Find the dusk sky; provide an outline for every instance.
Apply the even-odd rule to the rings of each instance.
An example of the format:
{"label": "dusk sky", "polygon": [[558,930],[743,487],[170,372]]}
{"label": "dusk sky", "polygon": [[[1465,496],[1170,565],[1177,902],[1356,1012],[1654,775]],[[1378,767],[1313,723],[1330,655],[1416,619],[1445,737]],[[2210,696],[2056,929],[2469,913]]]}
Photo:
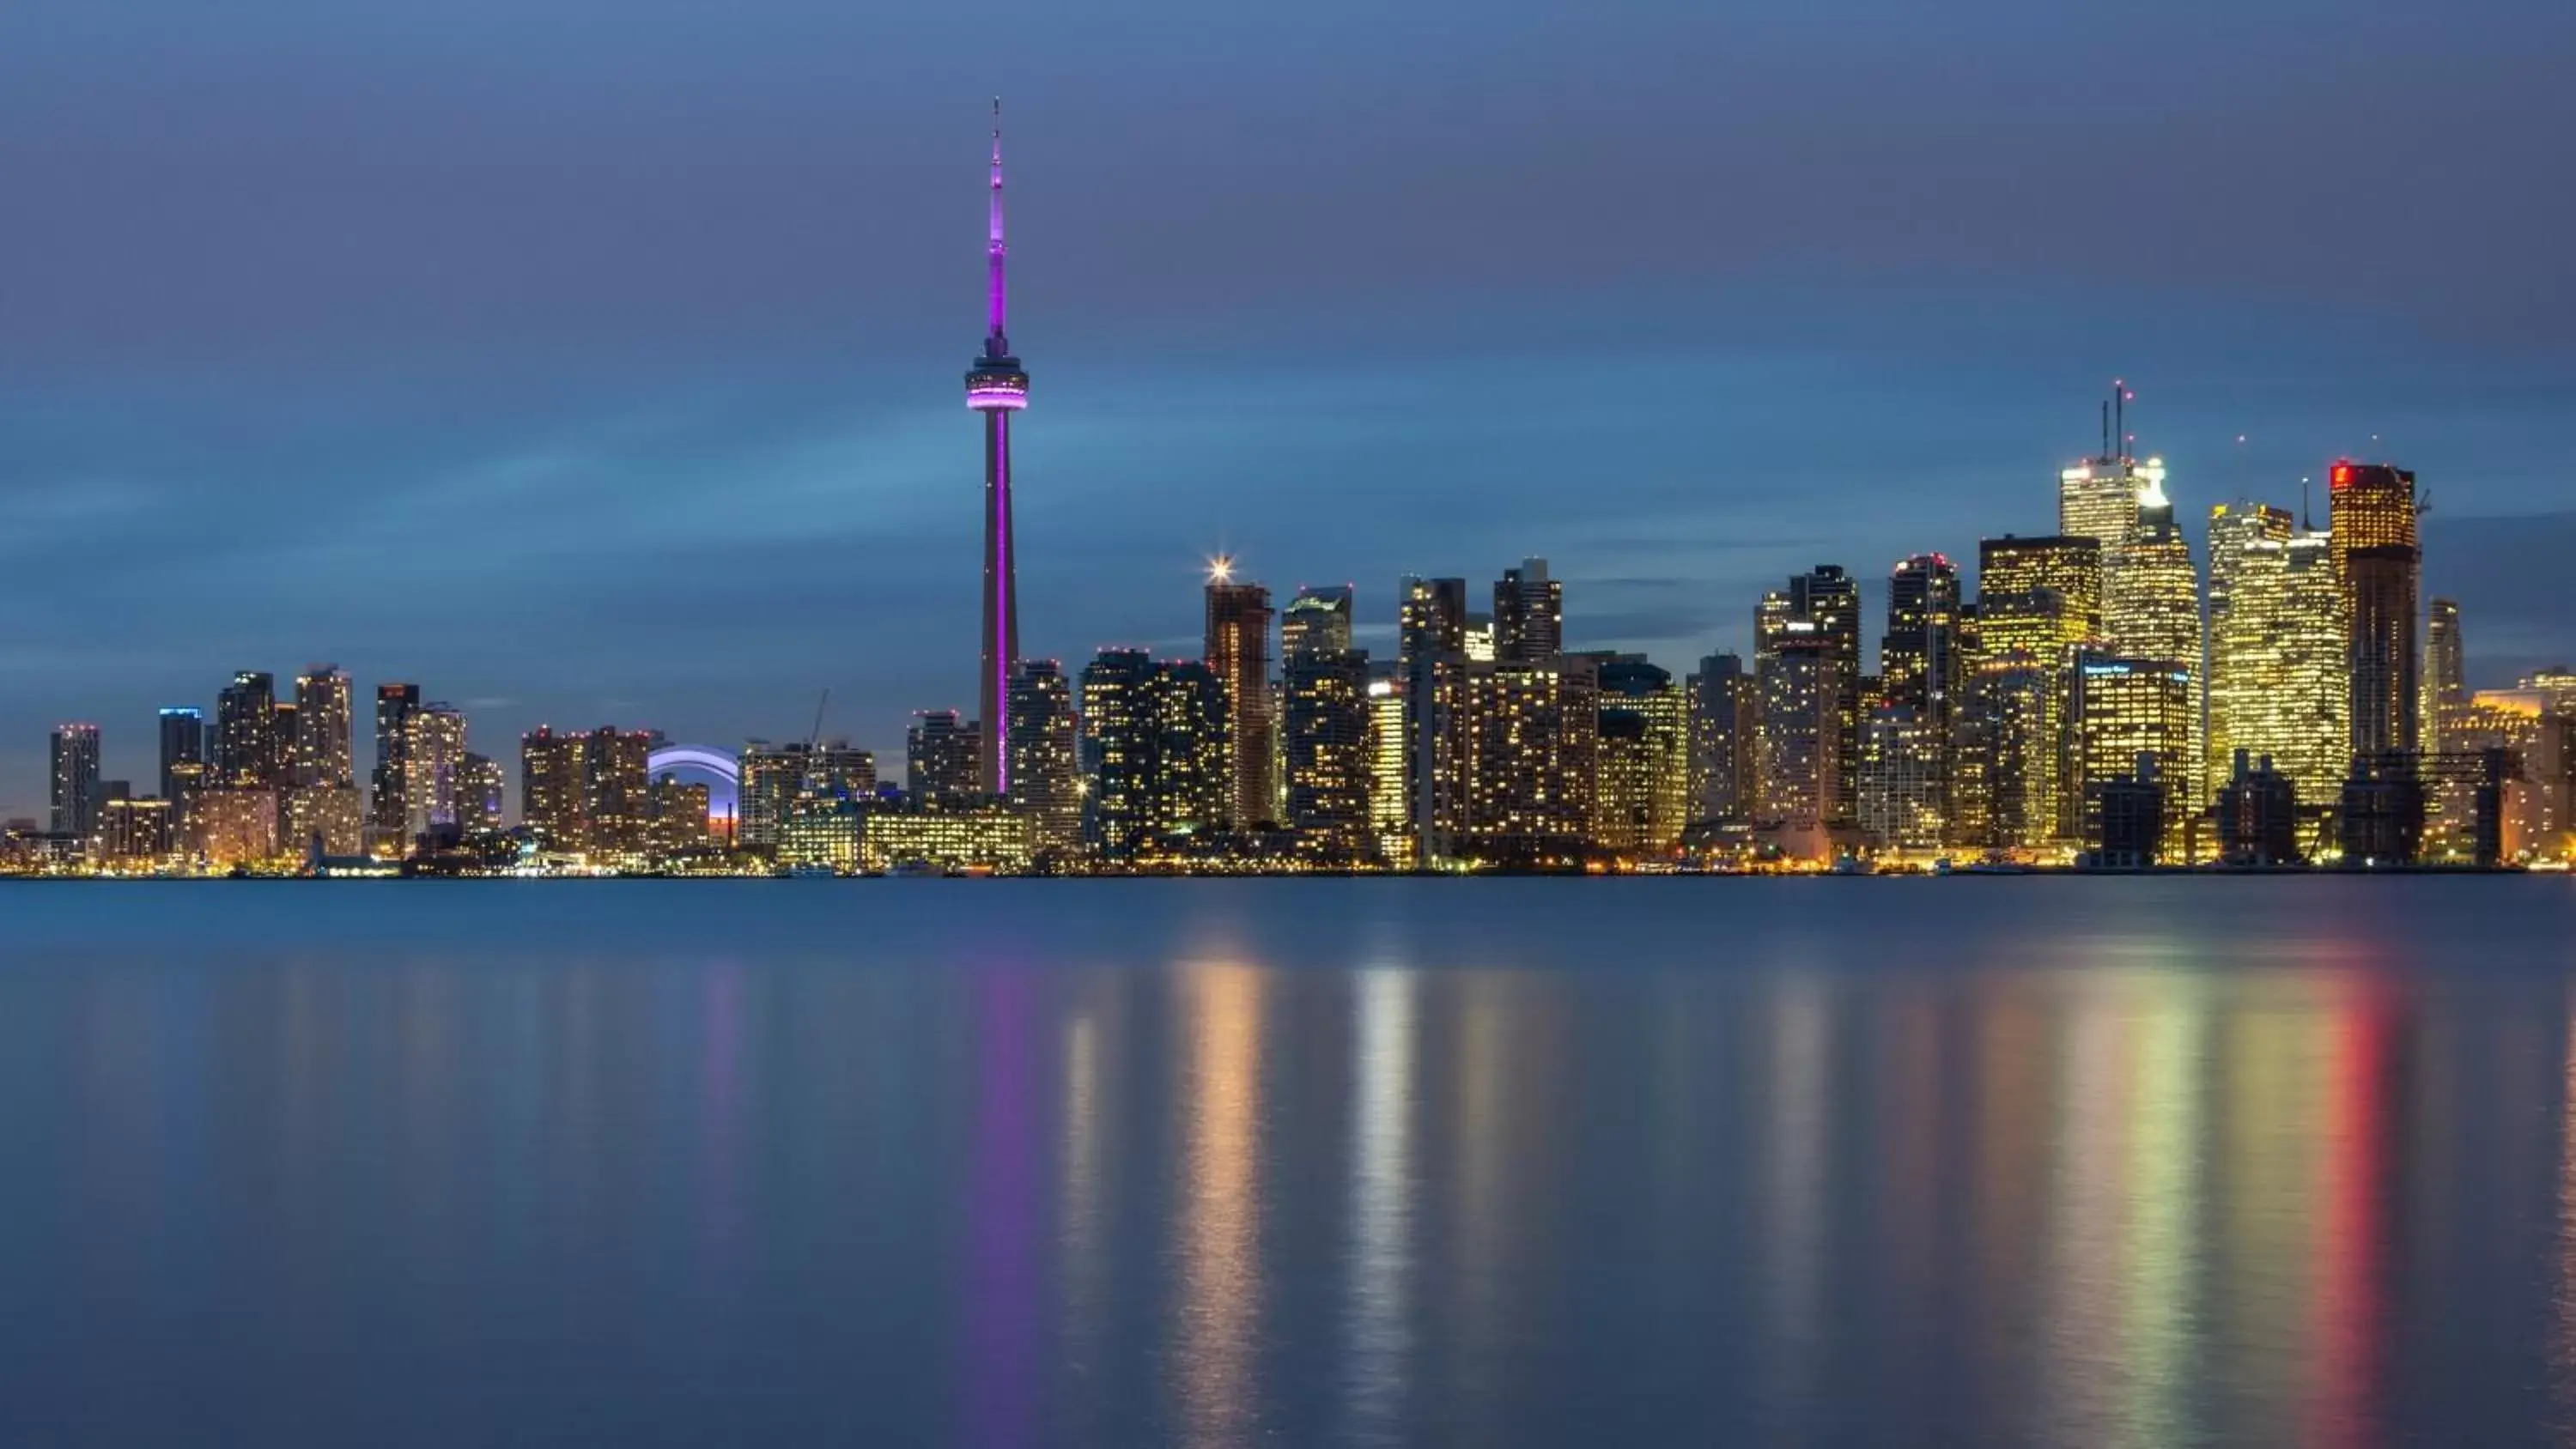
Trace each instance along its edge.
{"label": "dusk sky", "polygon": [[1835,561],[1863,576],[1874,653],[1889,563],[1924,548],[1973,559],[1979,536],[2052,531],[2055,470],[2096,445],[2096,399],[2125,375],[2141,450],[2164,454],[2182,514],[2245,494],[2296,506],[2300,480],[2344,452],[2414,467],[2429,495],[2427,590],[2460,598],[2476,683],[2576,655],[2569,433],[2576,431],[2575,7],[2562,0],[2085,5],[2042,0],[1774,5],[1463,3],[857,5],[845,0],[240,0],[32,0],[0,19],[0,598],[0,814],[41,814],[48,727],[98,721],[110,776],[151,780],[155,706],[211,703],[230,671],[338,661],[359,685],[405,679],[470,711],[473,748],[515,766],[522,729],[619,723],[713,744],[802,736],[827,685],[831,719],[897,774],[910,710],[974,706],[981,447],[959,380],[980,342],[986,105],[1004,95],[1011,181],[1013,340],[1033,379],[1016,437],[1024,650],[1078,663],[1105,642],[1196,653],[1201,559],[1224,548],[1283,599],[1300,582],[1356,583],[1365,642],[1386,643],[1399,574],[1463,574],[1478,589],[1527,553],[1567,580],[1568,644],[1643,649],[1679,674],[1712,649],[1745,649],[1758,593],[1790,570]]}

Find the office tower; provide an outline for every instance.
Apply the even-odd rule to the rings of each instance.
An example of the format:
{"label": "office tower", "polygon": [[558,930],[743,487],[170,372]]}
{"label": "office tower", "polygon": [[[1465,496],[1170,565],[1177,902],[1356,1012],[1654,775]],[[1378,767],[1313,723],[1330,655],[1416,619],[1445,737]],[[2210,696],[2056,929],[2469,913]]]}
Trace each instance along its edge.
{"label": "office tower", "polygon": [[1984,693],[1973,705],[1982,712],[1968,732],[1976,737],[1987,830],[1983,844],[2006,849],[2041,849],[2073,839],[2078,829],[2081,803],[2068,732],[2075,653],[2101,636],[2099,544],[2084,536],[2008,537],[1981,541],[1977,615],[1978,665],[1970,690]]}
{"label": "office tower", "polygon": [[1841,792],[1843,761],[1838,714],[1838,650],[1835,641],[1805,618],[1787,620],[1757,661],[1757,681],[1760,714],[1757,817],[1762,823],[1782,827],[1784,851],[1810,857],[1825,853],[1824,833]]}
{"label": "office tower", "polygon": [[1466,655],[1467,616],[1464,579],[1406,577],[1399,585],[1398,677],[1404,694],[1406,825],[1416,866],[1429,867],[1446,857],[1451,837],[1462,827],[1467,807],[1467,763],[1459,697],[1469,662]]}
{"label": "office tower", "polygon": [[1390,866],[1405,868],[1411,865],[1407,825],[1410,817],[1405,775],[1408,750],[1405,691],[1389,665],[1383,673],[1374,668],[1367,682],[1368,758],[1368,817],[1378,850]]}
{"label": "office tower", "polygon": [[2154,756],[2141,754],[2122,774],[2095,781],[2088,789],[2089,824],[2086,839],[2092,863],[2099,869],[2150,869],[2169,853],[2169,802],[2165,778]]}
{"label": "office tower", "polygon": [[406,835],[410,838],[453,830],[457,823],[455,784],[467,750],[467,719],[461,711],[442,701],[423,705],[409,717],[404,757],[405,775],[403,787]]}
{"label": "office tower", "polygon": [[1586,853],[1593,832],[1599,719],[1597,660],[1561,655],[1548,662],[1502,660],[1466,666],[1458,693],[1457,716],[1463,725],[1460,756],[1467,795],[1463,833],[1473,840],[1477,855],[1489,860],[1533,864],[1574,859]]}
{"label": "office tower", "polygon": [[1059,661],[1051,659],[1023,659],[1014,671],[1009,706],[1009,804],[1029,820],[1033,847],[1041,853],[1071,851],[1079,844],[1081,809],[1078,730],[1072,688]]}
{"label": "office tower", "polygon": [[205,727],[203,711],[193,707],[164,707],[159,712],[159,790],[161,798],[177,803],[180,798],[176,768],[183,764],[201,765],[205,763]]}
{"label": "office tower", "polygon": [[1469,663],[1492,663],[1499,657],[1494,617],[1489,613],[1469,613],[1463,637],[1463,655]]}
{"label": "office tower", "polygon": [[782,843],[784,826],[800,806],[833,806],[874,801],[878,780],[873,754],[838,738],[811,744],[801,741],[780,745],[757,739],[747,741],[739,759],[737,842],[745,846],[774,847]]}
{"label": "office tower", "polygon": [[376,757],[373,772],[369,829],[377,852],[398,857],[407,853],[410,815],[406,794],[412,721],[422,702],[418,684],[388,683],[377,687],[375,710]]}
{"label": "office tower", "polygon": [[1228,816],[1236,829],[1248,829],[1275,814],[1276,787],[1273,772],[1273,709],[1269,691],[1268,640],[1273,614],[1266,586],[1233,582],[1229,562],[1220,558],[1206,583],[1204,596],[1205,660],[1227,692],[1233,785]]}
{"label": "office tower", "polygon": [[2419,730],[2426,753],[2448,748],[2445,738],[2449,718],[2468,703],[2458,601],[2444,598],[2430,600],[2426,631],[2426,656],[2423,685],[2424,701],[2419,707]]}
{"label": "office tower", "polygon": [[1944,799],[1950,730],[1930,723],[1923,708],[1913,704],[1882,703],[1864,721],[1858,765],[1858,823],[1868,841],[1884,849],[1909,850],[1928,849],[1942,844],[1948,824]]}
{"label": "office tower", "polygon": [[1152,854],[1175,839],[1211,830],[1231,808],[1233,788],[1226,738],[1229,714],[1225,689],[1216,674],[1202,661],[1154,661],[1142,650],[1108,649],[1098,654],[1082,674],[1082,751],[1090,788],[1086,798],[1085,837],[1104,860],[1121,863]]}
{"label": "office tower", "polygon": [[1351,647],[1352,590],[1342,587],[1302,590],[1284,613],[1282,624],[1282,729],[1287,823],[1310,852],[1341,861],[1371,854],[1371,699],[1368,655]]}
{"label": "office tower", "polygon": [[[996,100],[989,185],[988,272],[988,333],[980,356],[965,374],[967,406],[983,418],[985,439],[985,497],[978,727],[959,736],[979,743],[972,782],[959,799],[985,793],[1009,795],[1007,702],[1010,674],[1018,658],[1017,608],[1013,522],[1011,436],[1013,416],[1027,405],[1028,376],[1007,339],[1003,189],[999,104]],[[940,790],[953,794],[954,779],[943,779]]]}
{"label": "office tower", "polygon": [[1735,821],[1749,818],[1753,807],[1756,751],[1755,738],[1759,716],[1753,678],[1744,671],[1740,658],[1730,652],[1705,656],[1688,682],[1691,741],[1692,819],[1696,822]]}
{"label": "office tower", "polygon": [[2081,792],[2082,840],[2098,849],[2105,847],[2104,790],[2114,781],[2139,779],[2139,761],[2152,761],[2169,817],[2162,837],[2167,843],[2183,839],[2183,824],[2192,811],[2190,801],[2175,786],[2181,763],[2192,757],[2197,691],[2193,671],[2173,660],[2133,659],[2087,651],[2077,663],[2073,701],[2076,779]]}
{"label": "office tower", "polygon": [[907,734],[907,786],[914,805],[927,808],[965,808],[982,798],[980,730],[953,710],[917,711]]}
{"label": "office tower", "polygon": [[51,735],[50,829],[53,834],[87,842],[97,835],[104,797],[101,778],[100,731],[95,724],[73,723],[56,726]]}
{"label": "office tower", "polygon": [[[1840,566],[1823,565],[1789,578],[1786,590],[1766,595],[1756,610],[1756,675],[1784,637],[1797,636],[1802,650],[1822,647],[1832,737],[1833,791],[1820,805],[1819,823],[1829,825],[1850,822],[1857,814],[1857,776],[1849,767],[1857,757],[1861,700],[1860,600],[1856,581]],[[1760,694],[1766,706],[1771,696],[1765,690]]]}
{"label": "office tower", "polygon": [[2356,757],[2414,752],[2419,744],[2417,681],[2420,657],[2416,636],[2420,558],[2415,474],[2391,467],[2343,460],[2330,468],[2331,538],[2345,594],[2351,668],[2351,751]]}
{"label": "office tower", "polygon": [[1308,586],[1300,589],[1280,616],[1280,640],[1282,661],[1305,655],[1327,655],[1347,652],[1355,647],[1353,632],[1354,592],[1350,584],[1331,586]]}
{"label": "office tower", "polygon": [[464,834],[471,835],[502,830],[505,822],[504,773],[500,763],[488,757],[468,751],[457,773],[456,794],[457,825]]}
{"label": "office tower", "polygon": [[[1935,817],[1945,819],[1956,708],[1965,677],[1958,636],[1962,600],[1956,568],[1941,554],[1919,554],[1899,562],[1891,572],[1886,631],[1882,639],[1879,705],[1868,717],[1876,722],[1888,708],[1908,712],[1913,726],[1899,729],[1893,717],[1882,731],[1881,746],[1904,746],[1901,763],[1908,791],[1921,784]],[[1899,758],[1863,747],[1864,783],[1873,759],[1883,768],[1896,768]]]}
{"label": "office tower", "polygon": [[683,783],[667,770],[653,781],[650,794],[652,819],[651,853],[664,858],[703,849],[716,842],[711,820],[710,787],[704,783]]}
{"label": "office tower", "polygon": [[2320,816],[2338,797],[2350,762],[2348,633],[2345,623],[2346,602],[2327,533],[2301,532],[2282,538],[2247,536],[2226,547],[2228,603],[2212,620],[2209,732],[2233,754],[2243,751],[2291,781],[2301,805]]}
{"label": "office tower", "polygon": [[1953,700],[1949,736],[1943,747],[1949,764],[1943,843],[1960,846],[1984,846],[1991,836],[1993,763],[1985,752],[1986,723],[1976,717],[1979,681],[1984,661],[1978,605],[1972,602],[1961,604],[1955,644],[1957,683]]}
{"label": "office tower", "polygon": [[[2076,648],[2098,641],[2102,628],[2100,545],[2086,536],[2020,537],[2010,535],[1980,542],[1979,592],[1983,651],[1990,657],[2019,651],[2069,664]],[[2007,607],[2000,616],[1984,608],[1987,600],[2043,593],[2054,593],[2063,603],[2049,610]]]}
{"label": "office tower", "polygon": [[2069,670],[2017,649],[1999,654],[1980,654],[1963,700],[1956,756],[1963,768],[1953,800],[1960,819],[1951,834],[1955,843],[2019,851],[2045,850],[2065,841],[2071,829],[2066,732]]}
{"label": "office tower", "polygon": [[2125,404],[2132,397],[2123,384],[2115,382],[2113,394],[2103,405],[2101,450],[2097,455],[2060,472],[2058,498],[2058,535],[2091,538],[2099,547],[2094,555],[2079,561],[2092,571],[2091,594],[2098,599],[2108,590],[2114,547],[2124,541],[2138,520],[2136,501],[2150,491],[2161,493],[2166,471],[2160,458],[2140,460],[2132,456],[2125,421]]}
{"label": "office tower", "polygon": [[279,788],[289,783],[284,767],[290,755],[291,741],[279,737],[279,718],[272,674],[256,671],[240,671],[218,697],[214,763],[216,774],[228,785]]}
{"label": "office tower", "polygon": [[1593,838],[1603,848],[1628,857],[1670,856],[1695,814],[1692,767],[1692,721],[1688,694],[1667,671],[1638,655],[1613,655],[1596,661],[1598,691],[1597,760]]}
{"label": "office tower", "polygon": [[[2204,646],[2198,573],[2186,538],[2176,524],[2174,508],[2162,490],[2161,467],[2146,472],[2134,523],[2121,542],[2106,547],[2102,635],[2106,653],[2131,660],[2169,662],[2184,669],[2190,677],[2193,719],[2201,711],[2199,679]],[[2183,822],[2202,800],[2198,729],[2193,728],[2188,752],[2175,758],[2159,754],[2157,768],[2169,809],[2175,812],[2165,839],[2169,854],[2188,839]]]}
{"label": "office tower", "polygon": [[2218,794],[2216,815],[2221,861],[2227,865],[2261,867],[2298,864],[2303,858],[2296,787],[2265,758],[2258,762],[2248,751],[2238,750],[2231,758],[2231,771]]}
{"label": "office tower", "polygon": [[[561,850],[581,850],[589,845],[587,734],[560,733],[542,725],[521,737],[521,820],[546,846]],[[752,818],[756,789],[750,761],[746,756],[740,792],[746,821]]]}
{"label": "office tower", "polygon": [[1547,662],[1562,652],[1563,583],[1550,577],[1544,558],[1527,558],[1519,567],[1507,570],[1493,588],[1493,657],[1496,661]]}
{"label": "office tower", "polygon": [[591,732],[583,750],[584,780],[583,810],[589,848],[595,852],[629,855],[643,854],[649,847],[652,820],[649,760],[655,737],[648,731],[601,726]]}
{"label": "office tower", "polygon": [[2232,695],[2226,672],[2230,658],[2224,642],[2230,635],[2229,616],[2239,589],[2238,579],[2256,545],[2287,545],[2298,524],[2287,509],[2242,500],[2213,506],[2209,522],[2209,564],[2205,629],[2208,646],[2203,688],[2203,767],[2208,789],[2213,791],[2234,778],[2234,757],[2239,746],[2225,734],[2231,718],[2223,703]]}
{"label": "office tower", "polygon": [[355,786],[351,680],[333,664],[314,665],[296,679],[296,708],[293,744],[292,783],[303,786]]}

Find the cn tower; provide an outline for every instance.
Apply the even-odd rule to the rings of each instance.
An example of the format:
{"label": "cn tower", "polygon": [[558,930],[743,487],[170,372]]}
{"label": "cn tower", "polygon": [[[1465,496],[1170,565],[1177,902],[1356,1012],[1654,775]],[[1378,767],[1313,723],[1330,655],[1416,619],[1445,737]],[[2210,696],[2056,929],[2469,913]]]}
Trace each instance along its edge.
{"label": "cn tower", "polygon": [[965,374],[968,408],[983,415],[985,432],[985,489],[980,689],[981,782],[984,792],[999,796],[1008,793],[1008,722],[1010,674],[1017,662],[1017,627],[1010,446],[1012,415],[1026,406],[1028,378],[1018,358],[1012,355],[1006,333],[1005,242],[999,99],[995,99],[990,183],[988,259],[988,331],[981,355]]}

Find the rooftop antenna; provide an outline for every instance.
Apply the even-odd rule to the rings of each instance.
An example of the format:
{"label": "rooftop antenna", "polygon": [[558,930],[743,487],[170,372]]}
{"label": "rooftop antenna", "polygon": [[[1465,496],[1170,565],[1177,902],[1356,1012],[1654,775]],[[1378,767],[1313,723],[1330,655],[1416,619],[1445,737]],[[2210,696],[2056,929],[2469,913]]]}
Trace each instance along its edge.
{"label": "rooftop antenna", "polygon": [[2311,477],[2303,476],[2301,480],[2302,495],[2301,524],[2301,532],[2313,532],[2312,512],[2310,502],[2310,493]]}
{"label": "rooftop antenna", "polygon": [[2108,461],[2111,456],[2112,426],[2110,401],[2106,397],[2101,404],[2101,448],[2099,456],[2101,460]]}
{"label": "rooftop antenna", "polygon": [[2117,456],[2123,463],[2129,458],[2128,436],[2125,430],[2125,402],[2130,395],[2122,379],[2114,379],[2114,438],[2117,445]]}

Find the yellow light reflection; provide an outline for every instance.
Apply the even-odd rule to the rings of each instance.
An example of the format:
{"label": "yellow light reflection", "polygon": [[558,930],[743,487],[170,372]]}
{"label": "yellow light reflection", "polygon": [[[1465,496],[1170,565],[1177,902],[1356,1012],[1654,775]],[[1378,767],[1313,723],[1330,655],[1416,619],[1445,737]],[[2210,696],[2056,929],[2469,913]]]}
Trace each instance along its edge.
{"label": "yellow light reflection", "polygon": [[1182,1416],[1190,1443],[1231,1446],[1254,1438],[1253,1332],[1260,1305],[1257,1175],[1259,1156],[1261,982],[1253,968],[1237,964],[1213,964],[1192,968],[1191,1114],[1187,1123],[1178,1366]]}

